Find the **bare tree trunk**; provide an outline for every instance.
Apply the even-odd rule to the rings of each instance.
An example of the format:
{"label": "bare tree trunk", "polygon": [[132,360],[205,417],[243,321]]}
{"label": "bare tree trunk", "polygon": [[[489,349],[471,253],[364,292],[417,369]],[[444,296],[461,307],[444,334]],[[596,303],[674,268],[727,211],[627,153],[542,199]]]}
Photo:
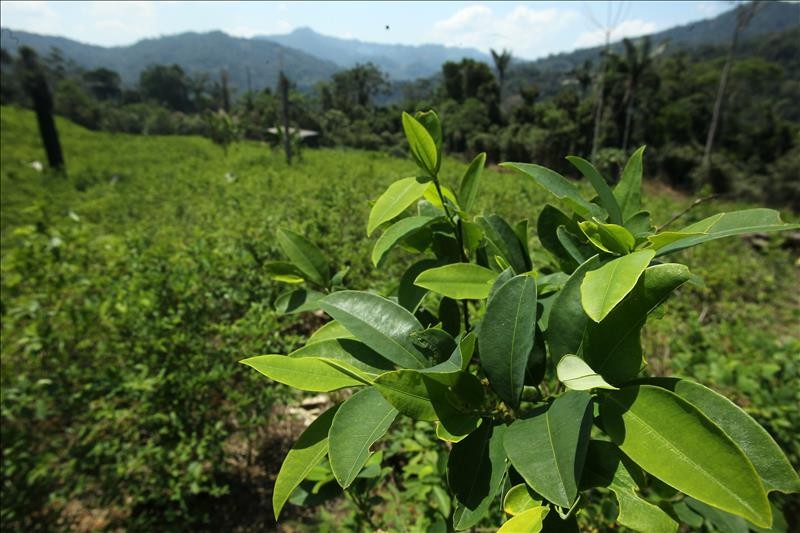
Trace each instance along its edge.
{"label": "bare tree trunk", "polygon": [[292,155],[291,138],[289,124],[289,104],[288,97],[289,81],[281,70],[279,77],[279,90],[281,97],[281,108],[282,114],[284,146],[285,150],[287,164],[291,165]]}
{"label": "bare tree trunk", "polygon": [[58,170],[63,170],[65,165],[63,154],[53,114],[53,98],[46,79],[37,60],[35,53],[31,49],[23,48],[20,52],[25,70],[24,86],[33,102],[40,134],[46,153],[49,167]]}
{"label": "bare tree trunk", "polygon": [[600,65],[600,73],[598,81],[598,101],[596,109],[594,127],[592,147],[591,157],[591,161],[595,162],[599,144],[600,130],[604,105],[604,96],[606,67],[606,63],[610,45],[610,32],[607,28],[606,33],[605,47],[603,54],[603,58]]}
{"label": "bare tree trunk", "polygon": [[734,31],[730,48],[721,75],[710,124],[701,164],[702,174],[708,184],[711,180],[711,157],[713,145],[718,127],[721,114],[725,91],[727,86],[728,78],[734,58],[740,32],[747,26],[759,7],[757,2],[752,2],[749,6],[740,8],[744,11],[739,11],[737,23]]}

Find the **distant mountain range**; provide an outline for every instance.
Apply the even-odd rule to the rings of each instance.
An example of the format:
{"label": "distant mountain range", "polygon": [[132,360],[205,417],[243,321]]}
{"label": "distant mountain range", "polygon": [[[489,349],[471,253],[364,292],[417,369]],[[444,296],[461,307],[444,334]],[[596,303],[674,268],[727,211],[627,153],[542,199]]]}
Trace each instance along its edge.
{"label": "distant mountain range", "polygon": [[[142,70],[152,64],[177,64],[191,74],[206,73],[215,78],[223,68],[227,70],[232,83],[240,93],[249,88],[275,87],[280,68],[302,89],[309,89],[317,82],[328,79],[336,71],[370,61],[379,66],[396,82],[439,75],[443,62],[457,61],[465,57],[492,63],[488,55],[475,49],[427,45],[416,46],[370,43],[321,35],[308,28],[301,28],[285,35],[261,36],[250,39],[233,37],[221,32],[189,33],[143,40],[129,46],[105,47],[90,45],[61,37],[48,36],[3,28],[0,43],[4,49],[14,53],[20,45],[29,46],[42,55],[48,54],[52,48],[59,48],[63,55],[86,69],[105,67],[118,71],[125,85],[135,84]],[[736,12],[731,10],[716,17],[652,34],[655,43],[667,42],[670,50],[703,45],[717,45],[729,42],[736,23]],[[539,73],[567,72],[587,59],[597,60],[600,48],[596,47],[553,55],[534,61],[513,61],[509,76],[509,89],[524,83]],[[800,26],[800,4],[783,2],[763,2],[759,11],[744,33],[745,38]]]}
{"label": "distant mountain range", "polygon": [[290,34],[255,37],[275,42],[282,45],[300,50],[310,55],[333,62],[341,67],[348,68],[360,63],[372,62],[386,72],[392,80],[410,80],[432,76],[440,72],[442,64],[448,61],[460,61],[463,57],[486,62],[492,61],[487,53],[471,48],[448,47],[441,45],[427,44],[416,46],[407,45],[370,43],[357,40],[332,37],[319,34],[307,27],[295,29]]}

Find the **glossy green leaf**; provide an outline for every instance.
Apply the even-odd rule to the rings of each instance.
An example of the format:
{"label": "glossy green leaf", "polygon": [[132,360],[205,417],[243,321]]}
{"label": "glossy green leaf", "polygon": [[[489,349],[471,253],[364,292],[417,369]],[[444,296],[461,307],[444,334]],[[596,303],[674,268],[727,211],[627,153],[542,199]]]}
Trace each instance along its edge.
{"label": "glossy green leaf", "polygon": [[373,264],[377,267],[381,266],[387,255],[400,241],[436,220],[436,218],[423,216],[412,216],[400,220],[389,226],[374,245],[371,257]]}
{"label": "glossy green leaf", "polygon": [[605,179],[595,167],[588,161],[582,158],[575,156],[567,156],[566,159],[581,172],[584,177],[588,179],[597,193],[601,204],[608,214],[611,223],[619,225],[623,224],[622,214],[616,199],[610,187]]}
{"label": "glossy green leaf", "polygon": [[596,253],[595,248],[590,244],[584,243],[578,238],[577,234],[573,234],[566,226],[559,226],[556,231],[557,238],[562,247],[574,263],[578,265],[582,264],[590,257]]}
{"label": "glossy green leaf", "polygon": [[472,263],[454,263],[440,267],[427,270],[419,275],[414,282],[416,285],[453,299],[482,299],[487,298],[492,285],[498,274],[488,269]]}
{"label": "glossy green leaf", "polygon": [[438,439],[442,440],[442,441],[454,443],[459,442],[465,438],[481,425],[483,419],[475,417],[473,425],[469,426],[465,426],[459,434],[453,434],[440,422],[436,422],[435,432]]}
{"label": "glossy green leaf", "polygon": [[306,344],[311,344],[328,340],[343,338],[354,338],[352,334],[338,322],[334,320],[331,320],[320,327],[307,339]]}
{"label": "glossy green leaf", "polygon": [[476,341],[476,337],[474,332],[470,332],[460,340],[450,356],[447,360],[432,367],[419,371],[426,374],[431,374],[444,373],[448,374],[458,372],[467,368],[473,353]]}
{"label": "glossy green leaf", "polygon": [[741,450],[722,430],[690,403],[668,390],[650,385],[639,385],[604,394],[600,412],[605,431],[625,454],[645,470],[671,486],[694,498],[747,519],[760,527],[768,527],[771,522],[771,511],[763,484],[752,464]]}
{"label": "glossy green leaf", "polygon": [[536,324],[537,295],[535,278],[524,274],[515,277],[501,286],[489,302],[481,325],[478,341],[481,364],[493,389],[508,404],[514,407],[519,406],[529,355],[533,349]]}
{"label": "glossy green leaf", "polygon": [[487,420],[476,430],[452,447],[448,461],[448,480],[455,497],[455,507],[453,522],[456,530],[462,530],[475,526],[488,512],[490,506],[497,496],[507,469],[506,458],[503,445],[503,438],[507,428],[502,425],[494,426]]}
{"label": "glossy green leaf", "polygon": [[584,310],[589,317],[596,322],[603,320],[622,300],[634,287],[656,253],[651,250],[642,250],[614,259],[596,270],[587,272],[581,285],[581,302]]}
{"label": "glossy green leaf", "polygon": [[546,411],[540,412],[531,418],[516,421],[508,428],[504,441],[506,453],[515,468],[535,491],[554,504],[568,509],[577,498],[579,481],[582,473],[592,422],[591,396],[587,392],[569,391],[556,398]]}
{"label": "glossy green leaf", "polygon": [[659,250],[677,241],[690,237],[694,237],[703,235],[703,233],[696,233],[674,232],[666,231],[668,232],[663,232],[653,235],[647,237],[647,242],[649,243],[649,247],[655,250]]}
{"label": "glossy green leaf", "polygon": [[534,499],[529,488],[523,483],[514,486],[506,492],[503,501],[503,509],[505,513],[514,516],[533,508],[541,505],[541,500]]}
{"label": "glossy green leaf", "polygon": [[624,226],[638,239],[646,236],[652,234],[655,230],[652,224],[650,211],[639,211],[630,217],[625,221]]}
{"label": "glossy green leaf", "polygon": [[511,225],[501,217],[497,215],[489,215],[476,217],[476,221],[481,225],[487,239],[514,270],[518,274],[529,272],[532,268],[532,263],[529,255],[526,253],[527,245],[521,241]]}
{"label": "glossy green leaf", "polygon": [[623,220],[626,221],[640,210],[642,182],[642,157],[646,146],[642,146],[633,153],[626,164],[623,171],[621,179],[614,189],[614,196],[620,208]]}
{"label": "glossy green leaf", "polygon": [[398,370],[383,374],[376,379],[374,384],[388,402],[394,406],[401,413],[415,420],[434,421],[439,419],[431,399],[431,394],[424,379],[424,375],[418,372],[410,370]]}
{"label": "glossy green leaf", "polygon": [[544,520],[549,512],[549,508],[544,506],[539,506],[527,510],[518,515],[511,518],[507,521],[498,529],[497,533],[537,533],[543,530],[544,524]]}
{"label": "glossy green leaf", "polygon": [[300,288],[284,293],[277,297],[275,301],[275,308],[279,313],[288,314],[292,314],[320,309],[320,301],[325,295],[318,291]]}
{"label": "glossy green leaf", "polygon": [[626,229],[622,226],[614,224],[605,224],[594,221],[584,221],[579,223],[579,226],[584,235],[599,249],[606,252],[621,255],[627,254],[633,250],[635,243],[634,236]]}
{"label": "glossy green leaf", "polygon": [[377,389],[371,387],[355,393],[342,404],[334,417],[329,433],[329,458],[332,471],[339,484],[344,488],[349,487],[366,463],[370,455],[370,447],[385,434],[398,414],[397,410],[385,400]]}
{"label": "glossy green leaf", "polygon": [[415,285],[414,282],[420,274],[441,264],[437,259],[423,259],[410,266],[402,275],[397,289],[398,303],[403,307],[411,312],[414,313],[425,296],[429,292],[426,288]]}
{"label": "glossy green leaf", "polygon": [[396,181],[391,184],[381,196],[377,199],[370,212],[368,220],[367,235],[371,235],[376,228],[397,216],[407,209],[410,205],[422,197],[428,185],[428,183],[415,177],[408,177]]}
{"label": "glossy green leaf", "polygon": [[273,380],[301,390],[320,392],[327,392],[343,388],[364,385],[369,383],[368,379],[356,369],[340,361],[309,357],[298,358],[281,355],[261,355],[242,360],[241,363],[250,366],[262,374]]}
{"label": "glossy green leaf", "polygon": [[441,157],[442,145],[442,129],[440,120],[436,112],[432,110],[427,111],[420,111],[414,114],[414,118],[427,130],[436,145],[439,155]]}
{"label": "glossy green leaf", "polygon": [[587,219],[596,216],[602,219],[605,214],[602,208],[584,199],[575,185],[559,174],[543,166],[533,164],[505,162],[500,164],[501,167],[514,169],[532,178],[541,186],[562,200],[581,216]]}
{"label": "glossy green leaf", "polygon": [[327,261],[318,247],[299,234],[283,229],[279,229],[276,234],[278,243],[281,249],[291,261],[305,276],[309,280],[321,286],[327,286],[330,281],[330,268]]}
{"label": "glossy green leaf", "polygon": [[595,487],[607,487],[616,495],[619,506],[619,513],[616,521],[621,525],[638,531],[658,533],[674,533],[678,528],[678,523],[659,507],[643,499],[638,492],[640,483],[645,480],[638,467],[623,456],[614,444],[606,441],[592,440],[589,445],[581,486],[582,490]]}
{"label": "glossy green leaf", "polygon": [[595,270],[602,264],[599,258],[595,256],[584,263],[571,275],[561,290],[555,297],[549,317],[545,334],[552,361],[557,364],[561,357],[567,354],[579,353],[589,319],[583,309],[581,302],[581,286],[587,272]]}
{"label": "glossy green leaf", "polygon": [[668,389],[692,404],[724,431],[742,450],[752,463],[762,480],[767,491],[779,491],[787,494],[800,492],[800,479],[783,452],[767,431],[737,405],[718,393],[696,382],[674,378],[656,378],[648,382]]}
{"label": "glossy green leaf", "polygon": [[449,358],[456,348],[456,343],[453,337],[446,331],[438,327],[432,327],[419,332],[412,332],[411,339],[414,346],[430,360],[437,362],[445,361]]}
{"label": "glossy green leaf", "polygon": [[304,274],[293,263],[284,261],[269,261],[264,263],[263,268],[264,270],[273,280],[285,283],[294,284],[305,282]]}
{"label": "glossy green leaf", "polygon": [[341,337],[319,340],[311,342],[289,354],[289,357],[314,357],[341,361],[360,370],[361,372],[373,376],[394,369],[394,364],[364,344],[350,337]]}
{"label": "glossy green leaf", "polygon": [[402,124],[413,157],[422,170],[426,171],[429,176],[434,176],[438,170],[438,164],[439,160],[438,151],[435,140],[424,126],[416,119],[407,113],[403,112],[402,117]]}
{"label": "glossy green leaf", "polygon": [[686,266],[672,263],[668,263],[647,268],[633,289],[624,300],[599,323],[589,322],[586,328],[581,349],[581,355],[588,365],[612,384],[620,384],[634,378],[640,371],[644,363],[640,336],[648,315],[664,302],[673,291],[690,279],[691,274]]}
{"label": "glossy green leaf", "polygon": [[441,191],[442,195],[449,206],[452,206],[458,208],[459,204],[456,195],[450,188],[442,184],[439,185],[438,190],[435,182],[429,182],[424,194],[424,198],[432,205],[442,210],[442,213],[445,213],[441,197],[439,195],[439,191]]}
{"label": "glossy green leaf", "polygon": [[558,378],[568,389],[575,390],[589,390],[594,388],[598,388],[616,390],[617,388],[607,383],[600,374],[596,373],[584,360],[574,355],[567,355],[562,357],[557,366],[557,374]]}
{"label": "glossy green leaf", "polygon": [[274,484],[273,493],[273,508],[276,521],[282,509],[292,493],[305,478],[313,468],[317,466],[328,451],[328,433],[334,417],[340,405],[335,405],[326,411],[311,423],[291,448],[283,462]]}
{"label": "glossy green leaf", "polygon": [[339,322],[359,340],[387,359],[402,367],[413,368],[422,368],[429,365],[426,357],[415,348],[410,338],[411,333],[423,330],[422,326],[408,310],[385,298],[370,293],[355,291],[339,291],[326,296],[321,302],[321,307],[332,317]]}
{"label": "glossy green leaf", "polygon": [[478,187],[486,159],[486,153],[482,152],[477,155],[472,161],[461,179],[458,197],[462,208],[466,211],[470,211],[474,203],[477,193]]}
{"label": "glossy green leaf", "polygon": [[770,209],[757,208],[725,213],[719,213],[679,230],[683,233],[688,234],[686,238],[680,239],[660,248],[657,252],[659,256],[680,250],[717,239],[731,236],[757,232],[766,232],[790,230],[800,228],[799,224],[787,224],[782,221],[778,212]]}

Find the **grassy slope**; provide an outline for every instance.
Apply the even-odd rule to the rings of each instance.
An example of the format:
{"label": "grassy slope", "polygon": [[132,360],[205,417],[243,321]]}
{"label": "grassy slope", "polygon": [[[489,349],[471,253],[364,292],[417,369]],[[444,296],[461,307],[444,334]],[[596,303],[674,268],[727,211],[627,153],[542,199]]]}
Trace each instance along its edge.
{"label": "grassy slope", "polygon": [[[2,160],[0,225],[4,252],[17,244],[16,228],[43,221],[54,226],[73,223],[67,214],[76,213],[95,238],[144,236],[152,254],[169,255],[208,239],[229,244],[226,253],[241,253],[245,247],[262,258],[278,259],[271,237],[278,226],[288,226],[311,237],[339,264],[351,263],[354,288],[389,287],[405,260],[394,262],[389,276],[378,274],[367,261],[373,240],[365,237],[365,224],[370,202],[393,180],[413,172],[411,162],[372,152],[344,150],[305,150],[302,161],[290,167],[265,145],[247,142],[234,146],[226,159],[220,149],[204,139],[191,137],[150,137],[90,132],[62,120],[58,123],[69,171],[68,178],[36,172],[28,162],[43,159],[33,114],[25,110],[2,108]],[[735,398],[771,428],[796,463],[800,455],[799,445],[791,438],[800,424],[792,406],[798,401],[798,371],[794,356],[800,349],[797,333],[791,328],[798,323],[798,270],[790,253],[779,248],[780,238],[771,238],[766,251],[757,251],[742,239],[733,238],[688,251],[678,258],[705,280],[706,288],[684,287],[670,303],[664,318],[649,324],[646,337],[647,355],[656,371],[669,371],[696,378]],[[516,219],[535,216],[536,209],[548,199],[545,193],[516,175],[492,171],[485,173],[479,205]],[[647,185],[647,205],[661,222],[691,201],[658,185]],[[687,223],[734,205],[703,205],[685,217]],[[454,181],[466,165],[453,159],[445,163],[446,178]],[[7,370],[13,337],[3,340],[3,370]],[[226,179],[226,173],[233,173],[235,180]]]}

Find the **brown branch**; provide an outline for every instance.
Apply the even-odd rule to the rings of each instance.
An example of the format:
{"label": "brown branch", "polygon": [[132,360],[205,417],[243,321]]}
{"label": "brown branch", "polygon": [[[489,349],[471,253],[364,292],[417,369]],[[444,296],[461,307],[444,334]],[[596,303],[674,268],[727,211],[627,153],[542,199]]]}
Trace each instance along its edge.
{"label": "brown branch", "polygon": [[691,210],[697,206],[710,200],[717,198],[720,195],[716,194],[712,194],[707,196],[696,199],[689,206],[673,216],[673,217],[663,224],[656,229],[656,233],[661,232],[665,228],[673,223],[689,212]]}

